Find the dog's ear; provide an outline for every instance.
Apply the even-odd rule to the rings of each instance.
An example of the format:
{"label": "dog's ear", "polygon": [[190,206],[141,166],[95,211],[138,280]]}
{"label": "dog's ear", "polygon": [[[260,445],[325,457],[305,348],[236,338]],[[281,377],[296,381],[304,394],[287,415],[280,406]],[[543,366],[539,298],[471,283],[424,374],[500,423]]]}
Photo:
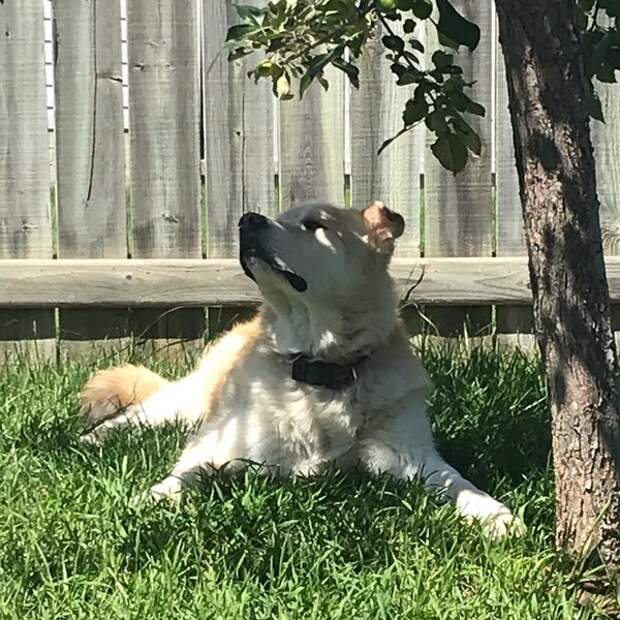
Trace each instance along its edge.
{"label": "dog's ear", "polygon": [[380,201],[372,201],[362,212],[362,217],[368,233],[369,242],[380,254],[392,254],[394,250],[394,241],[403,234],[405,225],[403,217],[397,213],[390,210]]}

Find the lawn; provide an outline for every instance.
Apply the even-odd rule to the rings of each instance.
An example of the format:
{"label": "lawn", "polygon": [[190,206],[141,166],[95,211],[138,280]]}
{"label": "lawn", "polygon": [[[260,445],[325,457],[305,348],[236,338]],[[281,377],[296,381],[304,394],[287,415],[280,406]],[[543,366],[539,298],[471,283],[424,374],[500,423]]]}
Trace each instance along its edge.
{"label": "lawn", "polygon": [[[438,442],[444,455],[468,477],[522,513],[529,529],[523,538],[492,543],[416,483],[397,482],[389,478],[333,472],[311,479],[273,480],[251,471],[231,477],[221,472],[192,493],[181,506],[136,505],[130,499],[168,472],[183,441],[182,430],[132,432],[117,436],[102,449],[86,448],[76,442],[81,426],[75,394],[92,368],[71,362],[61,367],[6,367],[0,370],[0,471],[0,618],[51,620],[86,618],[231,619],[277,618],[322,619],[576,619],[596,617],[575,603],[574,586],[577,571],[553,552],[553,487],[549,464],[549,421],[543,398],[544,386],[539,361],[522,355],[460,346],[459,350],[428,346],[422,353],[437,386],[430,403]],[[180,375],[185,368],[159,362],[161,372]]]}

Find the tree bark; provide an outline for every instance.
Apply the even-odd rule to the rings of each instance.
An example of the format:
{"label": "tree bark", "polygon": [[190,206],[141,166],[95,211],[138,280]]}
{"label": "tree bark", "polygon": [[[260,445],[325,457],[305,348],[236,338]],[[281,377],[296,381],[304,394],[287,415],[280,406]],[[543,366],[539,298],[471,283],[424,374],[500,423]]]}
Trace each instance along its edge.
{"label": "tree bark", "polygon": [[496,0],[501,45],[504,53],[520,191],[529,255],[529,265],[537,337],[545,366],[552,422],[556,499],[556,543],[572,554],[586,554],[591,560],[604,562],[611,568],[620,568],[620,421],[616,383],[617,361],[610,315],[608,286],[604,267],[594,162],[587,108],[587,83],[584,73],[579,31],[576,24],[576,0]]}

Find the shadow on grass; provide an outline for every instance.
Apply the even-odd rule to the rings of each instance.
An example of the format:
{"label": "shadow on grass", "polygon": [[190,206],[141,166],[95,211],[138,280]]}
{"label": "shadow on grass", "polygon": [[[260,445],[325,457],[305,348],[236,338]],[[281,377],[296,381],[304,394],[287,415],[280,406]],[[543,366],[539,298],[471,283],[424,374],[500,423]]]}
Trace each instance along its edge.
{"label": "shadow on grass", "polygon": [[[160,506],[142,511],[140,523],[127,514],[127,520],[123,525],[125,536],[118,549],[124,557],[126,570],[138,572],[185,540],[185,549],[194,557],[197,573],[206,556],[216,557],[227,575],[239,580],[251,578],[264,585],[275,579],[280,580],[290,572],[307,571],[319,575],[322,561],[332,571],[334,564],[345,565],[354,573],[384,569],[398,560],[402,546],[417,545],[444,547],[462,538],[458,527],[452,527],[449,536],[438,523],[456,523],[457,518],[449,511],[439,509],[439,503],[433,495],[425,492],[420,484],[399,482],[388,476],[373,477],[360,472],[326,472],[320,476],[294,480],[267,476],[251,470],[231,475],[221,471],[205,479],[178,507]],[[137,550],[135,542],[138,538],[142,541]]]}

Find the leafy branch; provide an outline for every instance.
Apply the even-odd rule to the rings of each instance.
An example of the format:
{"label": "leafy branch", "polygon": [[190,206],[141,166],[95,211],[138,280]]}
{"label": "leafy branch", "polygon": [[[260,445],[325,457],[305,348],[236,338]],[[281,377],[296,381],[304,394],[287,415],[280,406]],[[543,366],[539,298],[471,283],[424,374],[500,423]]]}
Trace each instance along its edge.
{"label": "leafy branch", "polygon": [[[430,149],[444,167],[455,173],[463,169],[471,155],[479,156],[482,149],[480,138],[468,121],[469,116],[485,116],[485,108],[469,96],[473,83],[465,80],[452,52],[463,46],[473,52],[480,41],[480,29],[455,9],[450,0],[275,0],[260,8],[246,5],[236,7],[241,22],[229,29],[227,40],[229,59],[235,60],[260,51],[265,55],[248,74],[256,80],[271,79],[274,94],[281,99],[293,99],[295,84],[301,98],[315,80],[325,89],[330,87],[324,71],[330,65],[345,73],[353,86],[359,89],[359,69],[356,63],[368,42],[380,31],[386,59],[398,85],[410,89],[411,95],[404,106],[402,130],[381,144],[380,153],[397,138],[422,122],[437,136]],[[616,70],[620,69],[620,0],[578,0],[578,12],[587,78],[614,83]],[[441,49],[432,52],[428,68],[422,61],[427,55],[424,45],[416,35],[424,21],[434,26]],[[594,118],[603,120],[601,106],[591,86],[587,112]]]}

